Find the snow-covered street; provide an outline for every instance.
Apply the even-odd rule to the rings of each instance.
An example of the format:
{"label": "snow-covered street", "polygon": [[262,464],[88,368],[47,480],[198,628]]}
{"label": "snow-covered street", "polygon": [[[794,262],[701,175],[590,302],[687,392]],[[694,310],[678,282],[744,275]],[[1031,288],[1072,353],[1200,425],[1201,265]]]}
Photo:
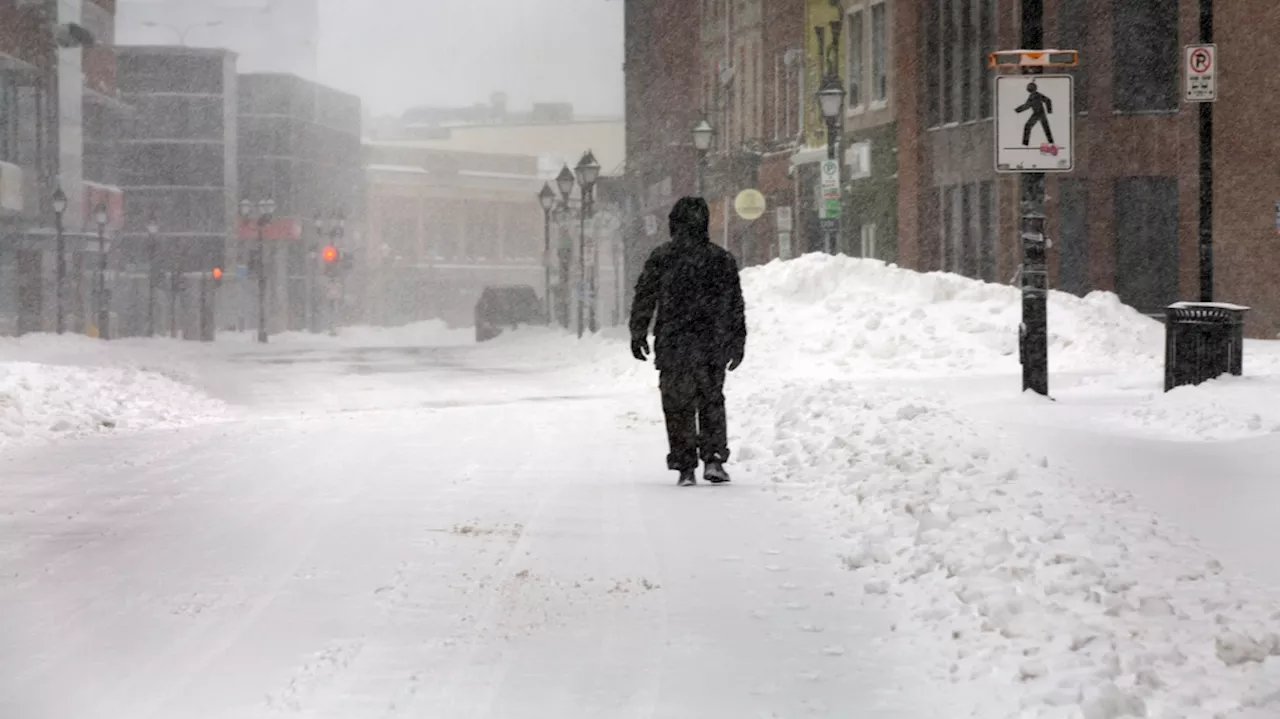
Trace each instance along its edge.
{"label": "snow-covered street", "polygon": [[[682,493],[668,481],[655,399],[649,392],[580,392],[565,375],[510,369],[511,379],[471,365],[475,351],[337,350],[320,354],[303,349],[242,357],[228,371],[265,411],[259,418],[7,452],[0,498],[0,717],[240,717],[290,715],[346,717],[835,716],[855,704],[874,716],[906,716],[914,662],[883,642],[890,619],[860,607],[858,583],[833,560],[830,543],[806,517],[747,483]],[[336,411],[283,411],[299,382],[315,382],[316,405]],[[411,410],[384,391],[390,410],[364,396],[379,384],[415,393]],[[328,405],[335,391],[349,393],[347,406]]]}
{"label": "snow-covered street", "polygon": [[0,717],[517,717],[1204,717],[1280,717],[1280,580],[1275,523],[1280,353],[1269,343],[1251,343],[1245,377],[1161,394],[1159,325],[1103,295],[1051,300],[1054,402],[1017,394],[1016,290],[945,275],[918,275],[870,261],[809,257],[744,272],[750,327],[747,364],[728,379],[733,484],[679,489],[667,469],[655,373],[629,357],[624,336],[613,331],[583,340],[538,328],[475,346],[468,331],[425,325],[397,330],[349,329],[339,337],[285,336],[262,348],[237,335],[213,345],[36,337],[0,345],[0,600]]}

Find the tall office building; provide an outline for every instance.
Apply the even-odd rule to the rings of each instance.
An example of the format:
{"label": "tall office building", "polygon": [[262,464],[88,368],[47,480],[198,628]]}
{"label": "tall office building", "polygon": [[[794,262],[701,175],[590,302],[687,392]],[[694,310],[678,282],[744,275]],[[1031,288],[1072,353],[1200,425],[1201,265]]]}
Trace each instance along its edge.
{"label": "tall office building", "polygon": [[194,47],[229,49],[238,55],[238,71],[242,73],[269,73],[292,74],[311,80],[316,80],[319,36],[319,0],[120,0],[118,5],[117,30],[119,43],[127,45],[165,45],[184,44]]}

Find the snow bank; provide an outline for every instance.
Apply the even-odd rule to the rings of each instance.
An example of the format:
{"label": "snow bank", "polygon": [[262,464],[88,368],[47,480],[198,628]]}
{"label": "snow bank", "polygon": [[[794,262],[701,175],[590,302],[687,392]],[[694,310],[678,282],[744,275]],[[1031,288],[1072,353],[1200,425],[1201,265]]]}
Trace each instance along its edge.
{"label": "snow bank", "polygon": [[[270,337],[271,345],[317,348],[346,347],[380,347],[387,348],[453,346],[466,345],[474,342],[474,330],[470,328],[451,329],[443,320],[428,320],[396,327],[350,326],[339,328],[336,337],[326,333],[314,333],[293,331],[274,334]],[[224,332],[219,334],[219,341],[238,344],[251,344],[256,342],[256,331],[244,332]]]}
{"label": "snow bank", "polygon": [[1190,540],[1161,525],[1126,496],[1073,484],[1038,458],[1025,457],[1011,440],[980,426],[935,400],[898,389],[828,381],[780,381],[755,388],[730,409],[742,437],[737,455],[746,473],[772,485],[784,498],[813,502],[816,517],[825,517],[848,541],[844,564],[863,577],[867,599],[905,617],[899,629],[940,656],[940,679],[979,691],[976,717],[1214,717],[1245,705],[1280,714],[1280,603],[1260,589],[1229,575]]}
{"label": "snow bank", "polygon": [[158,351],[159,343],[146,348],[137,343],[108,343],[77,336],[30,335],[20,339],[8,338],[0,341],[0,450],[13,446],[97,432],[183,426],[226,416],[226,407],[191,384],[192,373],[177,356]]}
{"label": "snow bank", "polygon": [[1167,393],[1155,392],[1147,394],[1137,403],[1103,418],[1105,422],[1118,428],[1153,437],[1183,441],[1213,441],[1234,440],[1280,433],[1280,409],[1275,402],[1280,393],[1280,382],[1274,378],[1226,377],[1194,387],[1179,387]]}
{"label": "snow bank", "polygon": [[[814,254],[790,261],[777,261],[742,273],[751,337],[749,352],[772,363],[827,372],[832,370],[881,375],[934,374],[1013,371],[1018,367],[1018,331],[1021,309],[1021,292],[1012,286],[987,283],[948,273],[920,273],[873,260]],[[1095,292],[1085,298],[1053,291],[1050,296],[1050,363],[1053,370],[1111,369],[1118,366],[1151,365],[1161,360],[1162,325],[1126,306],[1112,293]]]}
{"label": "snow bank", "polygon": [[[978,281],[947,273],[920,273],[872,260],[816,254],[746,269],[742,274],[749,333],[744,375],[761,378],[781,373],[826,377],[848,375],[894,377],[1017,372],[1021,297],[1017,288]],[[1158,372],[1162,361],[1163,325],[1122,304],[1115,294],[1098,292],[1083,298],[1053,291],[1050,300],[1050,360],[1052,371],[1112,370],[1121,366]],[[626,380],[645,378],[644,366],[631,359],[624,326],[580,341],[570,333],[544,343],[526,341],[534,333],[505,336],[496,344],[519,345],[531,361],[581,365],[589,371]]]}

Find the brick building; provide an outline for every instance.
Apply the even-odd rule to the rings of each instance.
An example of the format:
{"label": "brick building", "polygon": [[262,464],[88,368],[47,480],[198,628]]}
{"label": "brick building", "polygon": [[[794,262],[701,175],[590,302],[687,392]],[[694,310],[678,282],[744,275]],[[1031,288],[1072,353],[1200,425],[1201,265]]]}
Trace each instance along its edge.
{"label": "brick building", "polygon": [[[1140,311],[1155,313],[1172,301],[1196,298],[1198,282],[1198,106],[1182,103],[1181,47],[1198,41],[1198,0],[1045,0],[1045,46],[1081,51],[1075,78],[1076,170],[1049,177],[1047,184],[1052,287],[1077,293],[1109,289]],[[1017,268],[1018,178],[993,172],[993,75],[982,60],[989,49],[1020,47],[1019,0],[931,0],[910,8],[896,3],[895,46],[921,49],[896,56],[899,98],[900,258],[904,265],[926,270],[943,269],[1006,283]],[[1246,329],[1255,336],[1274,336],[1280,329],[1280,290],[1271,279],[1280,272],[1280,253],[1275,252],[1275,197],[1260,190],[1278,184],[1280,167],[1271,161],[1280,142],[1268,128],[1277,96],[1245,90],[1280,53],[1265,37],[1280,27],[1280,14],[1261,0],[1216,5],[1215,34],[1219,50],[1219,99],[1215,106],[1214,219],[1216,298],[1253,306]]]}
{"label": "brick building", "polygon": [[[0,332],[30,332],[55,329],[58,303],[56,287],[53,196],[60,187],[69,200],[63,217],[67,271],[61,302],[66,328],[71,331],[91,330],[89,318],[97,298],[93,291],[98,253],[86,242],[96,236],[92,210],[100,202],[108,207],[108,233],[115,234],[123,220],[123,197],[116,183],[116,139],[131,110],[121,101],[116,85],[114,51],[115,0],[78,0],[56,3],[0,3]],[[53,41],[60,36],[64,42],[60,49]]]}
{"label": "brick building", "polygon": [[[691,11],[689,0],[628,0],[625,5],[625,53],[626,185],[631,189],[624,232],[626,285],[633,288],[647,253],[666,239],[666,217],[677,197],[695,193],[697,157],[691,132],[702,116],[701,90],[701,30],[699,13]],[[654,217],[646,226],[645,217]]]}

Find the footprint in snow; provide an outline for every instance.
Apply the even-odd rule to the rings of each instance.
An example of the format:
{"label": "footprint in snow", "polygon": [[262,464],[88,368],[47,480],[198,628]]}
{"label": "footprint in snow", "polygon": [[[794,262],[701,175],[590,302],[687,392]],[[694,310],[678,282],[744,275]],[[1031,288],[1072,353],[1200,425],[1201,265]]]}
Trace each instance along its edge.
{"label": "footprint in snow", "polygon": [[816,625],[810,624],[805,624],[800,626],[800,631],[808,633],[821,633],[825,630],[821,627]]}
{"label": "footprint in snow", "polygon": [[808,605],[802,602],[790,602],[784,605],[787,610],[794,611],[802,611],[808,609]]}
{"label": "footprint in snow", "polygon": [[787,541],[796,542],[803,541],[803,537],[796,535],[788,535],[783,538]]}
{"label": "footprint in snow", "polygon": [[785,590],[795,590],[799,588],[796,584],[788,582],[784,582],[779,585],[779,588]]}
{"label": "footprint in snow", "polygon": [[812,682],[817,682],[823,679],[822,673],[818,671],[803,671],[798,674],[798,677],[802,680]]}
{"label": "footprint in snow", "polygon": [[765,571],[776,572],[784,572],[788,571],[787,568],[776,565],[771,564],[765,566]]}
{"label": "footprint in snow", "polygon": [[721,561],[728,562],[736,562],[741,561],[742,557],[735,555],[727,555],[722,557]]}
{"label": "footprint in snow", "polygon": [[782,554],[781,550],[775,549],[763,549],[763,553],[767,555],[774,555],[774,556]]}
{"label": "footprint in snow", "polygon": [[844,647],[837,645],[832,645],[823,648],[822,652],[824,655],[834,657],[843,656],[846,652]]}

